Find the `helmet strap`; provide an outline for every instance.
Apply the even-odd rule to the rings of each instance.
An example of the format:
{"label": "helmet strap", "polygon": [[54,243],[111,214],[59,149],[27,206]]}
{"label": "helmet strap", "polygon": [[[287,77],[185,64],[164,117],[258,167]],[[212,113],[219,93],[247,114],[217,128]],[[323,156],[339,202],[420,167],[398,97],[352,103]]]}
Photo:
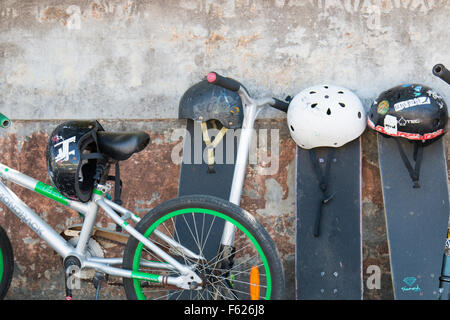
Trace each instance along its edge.
{"label": "helmet strap", "polygon": [[[214,150],[221,141],[226,133],[227,129],[224,125],[214,139],[212,142],[208,133],[207,123],[202,121],[201,125],[203,140],[205,143],[208,153],[208,173],[215,173],[214,166],[215,159]],[[216,128],[215,121],[213,120],[212,119],[213,127]]]}
{"label": "helmet strap", "polygon": [[121,199],[122,187],[122,182],[120,178],[120,167],[119,162],[118,160],[115,164],[115,172],[114,179],[115,185],[114,183],[115,188],[114,193],[114,198],[113,202],[118,204],[120,205],[124,204],[123,203]]}
{"label": "helmet strap", "polygon": [[[108,176],[108,181],[110,177],[111,178],[114,179],[114,197],[113,202],[119,205],[123,205],[123,201],[121,200],[122,188],[123,186],[122,181],[120,177],[120,167],[119,162],[118,160],[115,164],[115,173],[113,177]],[[120,225],[116,224],[116,232],[120,232],[122,231],[122,227]]]}
{"label": "helmet strap", "polygon": [[421,141],[414,141],[414,149],[413,158],[415,162],[414,169],[411,164],[411,163],[405,153],[404,149],[399,140],[397,138],[393,140],[395,140],[397,144],[398,149],[403,162],[405,165],[413,182],[413,188],[420,188],[419,182],[420,170],[422,160],[423,156],[423,146]]}
{"label": "helmet strap", "polygon": [[325,172],[323,172],[320,166],[313,148],[309,152],[312,164],[317,177],[319,182],[319,187],[322,193],[322,199],[320,203],[320,207],[316,215],[313,233],[316,238],[320,235],[320,226],[323,209],[326,204],[333,199],[334,193],[330,194],[328,190],[330,171],[332,160],[334,153],[334,148],[330,148],[328,151],[325,169]]}
{"label": "helmet strap", "polygon": [[96,153],[92,152],[94,153],[81,154],[80,158],[82,159],[80,160],[93,159],[98,159],[106,161],[107,160],[105,156],[101,153],[95,152]]}

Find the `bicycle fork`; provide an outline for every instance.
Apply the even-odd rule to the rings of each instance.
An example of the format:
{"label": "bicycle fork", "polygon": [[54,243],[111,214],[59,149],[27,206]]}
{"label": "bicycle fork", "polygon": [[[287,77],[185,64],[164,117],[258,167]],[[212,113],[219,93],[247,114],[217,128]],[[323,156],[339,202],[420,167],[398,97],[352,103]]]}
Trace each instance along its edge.
{"label": "bicycle fork", "polygon": [[[229,201],[234,204],[239,205],[240,203],[243,186],[245,178],[248,156],[253,133],[254,123],[259,112],[259,110],[255,104],[251,102],[244,96],[243,99],[244,115],[244,119],[239,141],[235,167],[234,170],[231,190],[230,192]],[[234,242],[234,236],[236,227],[230,222],[226,222],[225,224],[221,242],[222,246],[228,246],[232,247]]]}
{"label": "bicycle fork", "polygon": [[[232,185],[229,198],[230,202],[239,206],[245,177],[248,158],[253,132],[254,122],[260,109],[257,108],[256,104],[249,102],[246,96],[242,97],[244,109],[244,121],[239,140],[238,148],[233,176]],[[232,281],[233,277],[230,270],[233,268],[235,251],[234,244],[236,226],[227,221],[225,223],[218,254],[219,260],[221,262],[223,270],[229,270],[223,275],[226,280],[226,284],[232,289],[233,285]],[[237,299],[232,290],[229,290],[235,299]]]}

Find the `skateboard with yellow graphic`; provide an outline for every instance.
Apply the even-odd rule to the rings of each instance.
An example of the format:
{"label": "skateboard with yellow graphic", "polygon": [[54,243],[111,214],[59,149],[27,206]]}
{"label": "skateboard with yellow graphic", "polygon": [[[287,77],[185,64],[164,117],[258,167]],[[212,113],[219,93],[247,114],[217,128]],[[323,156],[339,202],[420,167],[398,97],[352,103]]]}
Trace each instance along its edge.
{"label": "skateboard with yellow graphic", "polygon": [[[179,108],[179,119],[186,119],[186,127],[183,144],[183,150],[179,181],[178,196],[197,194],[215,196],[228,201],[232,184],[237,148],[237,140],[234,136],[236,129],[240,128],[242,120],[242,107],[240,98],[237,93],[209,83],[204,79],[188,89],[180,99]],[[208,239],[209,246],[205,248],[203,254],[207,257],[213,257],[217,254],[217,250],[224,224],[215,222],[213,226]],[[179,239],[185,246],[195,248],[197,244],[189,242],[194,241],[189,231],[193,229],[196,222],[184,220],[180,222],[177,218],[176,223],[179,231]],[[203,226],[197,226],[200,230]]]}

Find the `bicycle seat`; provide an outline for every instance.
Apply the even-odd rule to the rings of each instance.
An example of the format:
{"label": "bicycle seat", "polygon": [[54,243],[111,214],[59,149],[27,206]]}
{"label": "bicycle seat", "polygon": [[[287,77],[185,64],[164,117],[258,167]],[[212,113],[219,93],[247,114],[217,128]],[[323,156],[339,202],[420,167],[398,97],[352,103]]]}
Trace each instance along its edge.
{"label": "bicycle seat", "polygon": [[97,141],[100,152],[109,157],[115,160],[122,161],[127,159],[133,154],[141,151],[147,146],[150,141],[150,138],[148,134],[142,131],[132,132],[113,132],[97,131]]}

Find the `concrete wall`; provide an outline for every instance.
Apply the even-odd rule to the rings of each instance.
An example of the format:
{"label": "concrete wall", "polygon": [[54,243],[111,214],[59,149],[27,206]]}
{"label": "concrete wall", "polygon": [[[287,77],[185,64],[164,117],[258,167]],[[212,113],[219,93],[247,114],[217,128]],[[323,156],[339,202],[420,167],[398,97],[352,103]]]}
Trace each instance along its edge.
{"label": "concrete wall", "polygon": [[[3,0],[0,5],[0,111],[17,121],[10,130],[1,134],[2,151],[0,161],[47,183],[44,152],[48,135],[60,119],[101,119],[108,129],[144,129],[152,135],[153,142],[146,150],[123,164],[131,173],[123,178],[129,186],[124,195],[127,205],[141,214],[155,205],[176,195],[180,167],[170,160],[171,151],[179,142],[171,139],[173,130],[184,127],[184,121],[176,120],[178,102],[184,91],[212,70],[241,80],[253,95],[269,94],[280,97],[294,94],[308,86],[321,83],[331,83],[351,88],[367,106],[381,91],[402,83],[418,82],[431,86],[448,100],[450,93],[443,82],[431,75],[431,67],[438,62],[450,65],[448,33],[449,0],[283,0],[263,1],[241,0],[214,1],[206,0],[168,1],[60,1],[42,0],[19,1]],[[289,284],[289,298],[294,296],[293,279],[295,236],[295,146],[285,126],[285,115],[276,111],[264,112],[258,128],[280,129],[280,169],[272,176],[260,176],[257,165],[249,168],[242,204],[265,224],[276,241],[283,257]],[[9,212],[1,210],[0,224],[6,228],[15,248],[16,270],[8,299],[63,298],[63,281],[59,258]],[[366,290],[365,299],[392,298],[388,257],[375,136],[374,132],[366,131],[363,136],[363,203],[364,265],[379,264],[383,273],[382,290]],[[77,215],[40,198],[33,199],[27,190],[18,193],[31,202],[31,206],[59,231],[77,221]],[[120,288],[111,288],[104,297],[122,299]],[[79,293],[79,298],[93,298],[93,292],[89,287]],[[145,179],[137,179],[131,172],[145,172]],[[136,192],[133,187],[143,183],[145,187]],[[108,226],[110,222],[103,218],[98,224]],[[280,213],[275,216],[270,212],[275,210]]]}
{"label": "concrete wall", "polygon": [[5,105],[5,112],[15,119],[56,119],[77,117],[110,119],[159,118],[173,118],[177,116],[176,106],[183,91],[213,69],[241,80],[253,94],[270,93],[279,96],[295,93],[307,86],[323,82],[328,82],[349,87],[363,99],[373,99],[380,91],[399,83],[418,81],[431,85],[448,97],[444,84],[430,75],[431,67],[438,62],[448,63],[450,44],[447,40],[447,25],[450,8],[448,1],[406,0],[322,0],[300,1],[287,0],[267,1],[235,0],[219,1],[19,1],[3,0],[0,6],[1,103]]}

